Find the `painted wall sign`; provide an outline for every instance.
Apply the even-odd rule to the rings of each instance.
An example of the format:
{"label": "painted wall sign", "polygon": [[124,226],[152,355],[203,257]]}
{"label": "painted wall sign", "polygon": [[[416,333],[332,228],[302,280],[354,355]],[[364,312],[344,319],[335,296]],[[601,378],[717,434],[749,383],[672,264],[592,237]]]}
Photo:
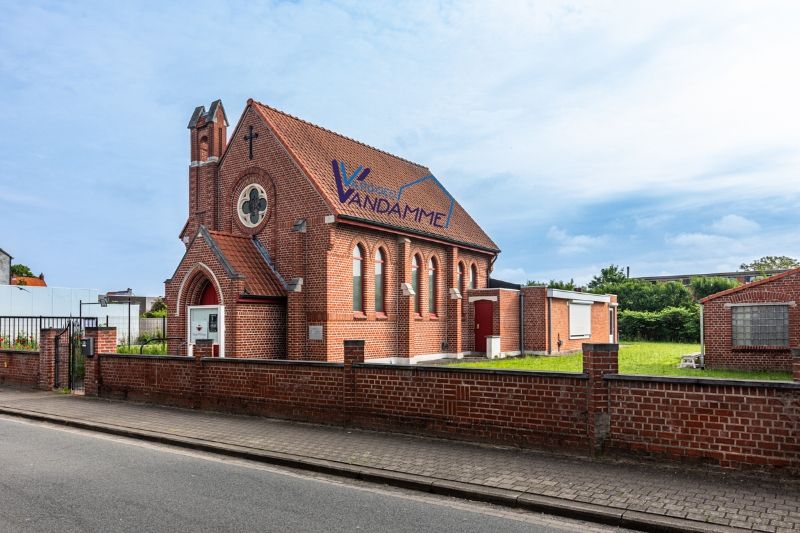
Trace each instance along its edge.
{"label": "painted wall sign", "polygon": [[[344,161],[332,160],[332,170],[340,202],[348,206],[354,206],[377,213],[395,217],[401,220],[412,220],[419,223],[424,223],[437,228],[448,229],[455,203],[453,198],[437,179],[431,174],[413,180],[396,190],[368,182],[366,178],[370,175],[371,170],[362,166],[357,167],[352,173],[348,173]],[[428,211],[421,207],[408,204],[402,200],[403,194],[413,187],[427,181],[432,181],[443,193],[449,202],[442,211],[433,210]]]}

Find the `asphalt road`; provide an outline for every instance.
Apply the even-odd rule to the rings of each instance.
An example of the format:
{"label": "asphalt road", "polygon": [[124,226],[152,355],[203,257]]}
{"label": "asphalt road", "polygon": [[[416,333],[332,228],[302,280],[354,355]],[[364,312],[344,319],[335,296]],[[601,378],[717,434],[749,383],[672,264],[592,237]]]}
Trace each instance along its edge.
{"label": "asphalt road", "polygon": [[559,518],[357,482],[346,481],[238,460],[0,416],[0,531],[9,533],[26,531],[93,532],[133,531],[140,532],[215,531],[390,532],[447,531],[470,532],[512,532],[613,531],[607,528]]}

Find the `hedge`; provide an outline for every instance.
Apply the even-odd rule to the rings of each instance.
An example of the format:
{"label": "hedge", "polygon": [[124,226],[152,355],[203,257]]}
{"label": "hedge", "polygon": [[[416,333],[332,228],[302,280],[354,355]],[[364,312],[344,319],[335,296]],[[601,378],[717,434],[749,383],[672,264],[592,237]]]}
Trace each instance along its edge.
{"label": "hedge", "polygon": [[619,333],[621,338],[628,340],[662,341],[683,342],[700,342],[700,328],[699,305],[694,305],[690,307],[670,307],[657,311],[634,311],[624,310],[619,312]]}

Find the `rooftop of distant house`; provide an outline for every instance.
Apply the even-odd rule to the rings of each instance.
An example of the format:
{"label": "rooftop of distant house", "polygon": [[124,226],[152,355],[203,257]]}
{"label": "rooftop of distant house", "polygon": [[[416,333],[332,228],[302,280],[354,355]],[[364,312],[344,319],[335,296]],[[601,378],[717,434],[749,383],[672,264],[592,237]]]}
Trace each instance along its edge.
{"label": "rooftop of distant house", "polygon": [[690,284],[692,278],[701,277],[718,277],[730,279],[734,279],[742,283],[747,283],[759,278],[766,276],[770,276],[786,272],[786,270],[769,270],[765,271],[745,271],[725,272],[684,274],[672,275],[648,276],[632,277],[632,279],[654,282],[652,283],[676,281],[681,282],[686,285]]}
{"label": "rooftop of distant house", "polygon": [[12,285],[26,286],[30,286],[47,287],[43,274],[39,274],[41,275],[37,277],[22,276],[18,276],[12,275],[10,283]]}

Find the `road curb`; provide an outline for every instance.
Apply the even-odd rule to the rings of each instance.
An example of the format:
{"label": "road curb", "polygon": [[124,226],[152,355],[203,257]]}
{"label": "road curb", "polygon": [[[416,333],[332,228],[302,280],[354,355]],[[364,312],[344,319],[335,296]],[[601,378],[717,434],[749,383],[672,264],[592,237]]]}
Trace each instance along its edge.
{"label": "road curb", "polygon": [[523,492],[441,479],[308,457],[269,451],[144,430],[85,421],[38,412],[0,406],[0,414],[23,418],[107,434],[120,436],[287,467],[414,490],[478,501],[626,528],[659,533],[732,533],[750,531],[745,529],[616,508]]}

